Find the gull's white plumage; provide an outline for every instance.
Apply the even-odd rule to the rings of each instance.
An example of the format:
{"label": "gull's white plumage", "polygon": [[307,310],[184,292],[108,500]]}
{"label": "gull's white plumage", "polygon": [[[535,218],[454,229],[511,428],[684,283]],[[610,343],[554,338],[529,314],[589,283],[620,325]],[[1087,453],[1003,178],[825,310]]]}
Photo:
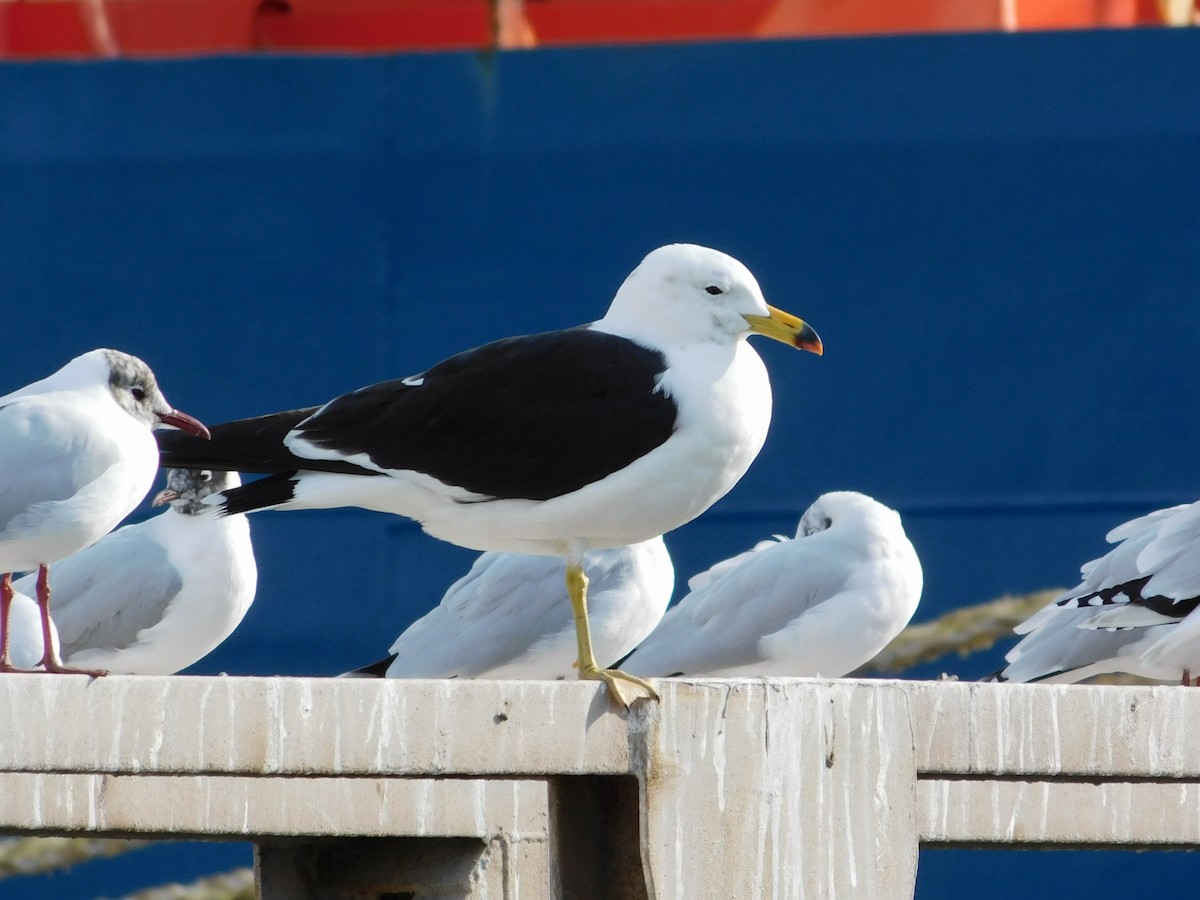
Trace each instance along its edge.
{"label": "gull's white plumage", "polygon": [[[8,574],[46,566],[95,542],[120,522],[142,499],[153,482],[159,460],[151,428],[158,424],[175,425],[202,437],[208,433],[198,421],[171,408],[163,396],[149,367],[141,360],[116,350],[100,349],[81,355],[48,377],[0,397],[0,573]],[[0,586],[0,621],[9,602],[7,579]],[[47,647],[47,670],[59,670],[58,660]],[[38,592],[39,605],[45,606],[46,593]],[[9,664],[0,651],[0,670]]]}
{"label": "gull's white plumage", "polygon": [[[0,471],[7,474],[0,479],[0,572],[25,571],[73,553],[109,532],[145,497],[157,472],[158,452],[150,428],[174,412],[159,393],[149,369],[139,360],[117,351],[100,349],[81,355],[48,377],[0,398]],[[148,383],[137,388],[155,393],[142,403],[123,402],[111,382],[114,364],[141,370]]]}
{"label": "gull's white plumage", "polygon": [[823,494],[803,515],[795,539],[768,540],[690,580],[691,592],[667,612],[659,626],[623,664],[625,670],[641,676],[700,675],[733,676],[764,675],[840,677],[866,663],[900,632],[916,610],[922,587],[921,566],[896,512],[866,496],[849,491]]}
{"label": "gull's white plumage", "polygon": [[1116,545],[1106,554],[1081,567],[1081,583],[1043,608],[1014,630],[1025,637],[1006,654],[1007,666],[992,677],[997,680],[1072,683],[1105,673],[1121,672],[1156,680],[1178,682],[1185,670],[1200,674],[1200,615],[1195,611],[1200,599],[1200,502],[1158,510],[1125,523],[1108,532],[1107,541]]}
{"label": "gull's white plumage", "polygon": [[[575,630],[565,584],[566,561],[553,557],[491,552],[480,555],[468,572],[448,589],[438,606],[404,630],[389,650],[396,657],[387,670],[387,677],[565,678],[572,675],[576,654]],[[674,585],[673,566],[661,536],[635,545],[589,552],[584,567],[589,580],[589,617],[597,661],[604,666],[613,665],[652,631],[667,607]]]}
{"label": "gull's white plumage", "polygon": [[[226,516],[204,503],[205,496],[239,485],[237,474],[169,470],[168,487],[155,501],[170,503],[168,510],[143,522],[123,527],[55,565],[51,612],[59,632],[64,658],[67,664],[125,674],[170,675],[190,666],[220,644],[238,626],[254,598],[257,575],[248,522],[244,515]],[[33,575],[14,583],[18,590],[33,590]]]}

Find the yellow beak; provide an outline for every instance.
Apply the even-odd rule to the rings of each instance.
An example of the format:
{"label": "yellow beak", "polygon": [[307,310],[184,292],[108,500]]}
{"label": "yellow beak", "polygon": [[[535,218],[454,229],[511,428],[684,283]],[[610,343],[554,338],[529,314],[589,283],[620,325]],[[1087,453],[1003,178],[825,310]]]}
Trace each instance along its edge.
{"label": "yellow beak", "polygon": [[768,306],[769,316],[744,315],[750,326],[751,331],[788,344],[799,349],[804,349],[819,355],[823,354],[823,346],[820,338],[810,326],[799,318],[779,309]]}

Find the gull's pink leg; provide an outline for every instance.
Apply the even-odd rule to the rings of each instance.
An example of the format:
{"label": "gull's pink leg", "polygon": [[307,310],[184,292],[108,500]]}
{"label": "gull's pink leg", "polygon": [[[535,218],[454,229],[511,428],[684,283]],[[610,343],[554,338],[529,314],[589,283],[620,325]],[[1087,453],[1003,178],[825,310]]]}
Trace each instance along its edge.
{"label": "gull's pink leg", "polygon": [[9,624],[11,620],[11,608],[14,597],[14,590],[11,583],[12,573],[4,573],[0,578],[0,672],[11,673],[36,673],[39,669],[27,669],[13,665],[10,656],[10,642]]}
{"label": "gull's pink leg", "polygon": [[[1182,674],[1182,686],[1191,686],[1190,669],[1184,668]],[[1197,685],[1200,686],[1200,676],[1197,679]]]}
{"label": "gull's pink leg", "polygon": [[46,673],[71,674],[83,674],[96,677],[108,674],[105,670],[90,670],[65,666],[59,658],[54,646],[51,634],[50,599],[50,590],[48,582],[48,566],[43,564],[39,566],[37,582],[37,600],[40,612],[44,649],[41,665]]}
{"label": "gull's pink leg", "polygon": [[11,582],[12,573],[4,573],[0,578],[0,672],[9,672],[15,670],[10,661],[9,619],[14,593]]}

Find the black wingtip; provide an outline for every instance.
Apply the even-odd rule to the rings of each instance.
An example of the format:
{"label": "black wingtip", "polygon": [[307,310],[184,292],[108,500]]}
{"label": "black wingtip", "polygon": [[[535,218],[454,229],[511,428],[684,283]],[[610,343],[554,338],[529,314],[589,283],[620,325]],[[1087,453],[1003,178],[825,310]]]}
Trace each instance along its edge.
{"label": "black wingtip", "polygon": [[[271,474],[299,468],[302,461],[288,450],[284,443],[287,434],[317,408],[310,407],[222,423],[211,427],[211,440],[206,440],[179,430],[159,430],[154,433],[159,447],[160,465],[164,467],[206,469]],[[323,461],[316,461],[316,468],[323,468]]]}
{"label": "black wingtip", "polygon": [[267,476],[222,493],[224,501],[219,507],[224,515],[236,515],[279,506],[295,498],[295,489],[299,481],[296,471]]}
{"label": "black wingtip", "polygon": [[382,678],[386,677],[387,670],[397,658],[398,654],[392,654],[380,660],[365,666],[349,671],[338,677],[365,678]]}

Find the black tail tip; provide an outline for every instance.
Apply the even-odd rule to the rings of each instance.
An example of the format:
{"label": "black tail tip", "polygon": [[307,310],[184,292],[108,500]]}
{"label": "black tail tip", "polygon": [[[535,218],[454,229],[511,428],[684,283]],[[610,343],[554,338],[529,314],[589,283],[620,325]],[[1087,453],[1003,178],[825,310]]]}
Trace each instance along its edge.
{"label": "black tail tip", "polygon": [[241,486],[233,488],[222,493],[223,501],[219,507],[224,515],[234,515],[278,506],[294,499],[296,487],[299,481],[296,471],[292,471],[264,477]]}
{"label": "black tail tip", "polygon": [[390,654],[389,656],[368,665],[348,671],[337,677],[356,678],[382,678],[386,677],[387,670],[397,658],[398,654]]}

